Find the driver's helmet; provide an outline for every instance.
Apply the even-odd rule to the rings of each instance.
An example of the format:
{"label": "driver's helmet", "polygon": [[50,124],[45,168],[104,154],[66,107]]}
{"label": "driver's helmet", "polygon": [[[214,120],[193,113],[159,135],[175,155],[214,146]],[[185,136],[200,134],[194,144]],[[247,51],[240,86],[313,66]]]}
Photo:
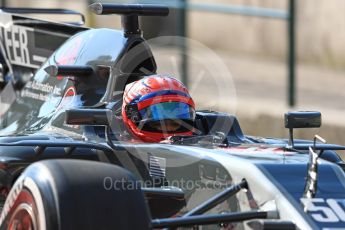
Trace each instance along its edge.
{"label": "driver's helmet", "polygon": [[193,100],[189,94],[187,88],[179,81],[171,77],[158,75],[152,75],[127,85],[125,89],[123,97],[122,114],[123,120],[125,124],[134,135],[146,142],[159,142],[173,135],[192,135],[193,125],[195,118],[195,105]]}

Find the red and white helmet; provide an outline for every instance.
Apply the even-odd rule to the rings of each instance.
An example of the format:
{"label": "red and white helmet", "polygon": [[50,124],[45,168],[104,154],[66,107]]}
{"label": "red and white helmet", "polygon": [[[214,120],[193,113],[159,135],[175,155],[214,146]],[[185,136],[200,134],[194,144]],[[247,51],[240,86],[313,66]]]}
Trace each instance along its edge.
{"label": "red and white helmet", "polygon": [[[148,142],[158,142],[163,140],[170,136],[177,135],[192,135],[192,124],[195,119],[195,105],[193,100],[189,94],[187,88],[179,81],[171,77],[156,75],[152,75],[127,85],[125,89],[123,97],[122,114],[123,120],[124,122],[131,132],[142,140]],[[172,130],[167,129],[163,126],[170,124],[166,122],[173,122],[178,125],[176,129]],[[157,123],[161,127],[157,128]]]}

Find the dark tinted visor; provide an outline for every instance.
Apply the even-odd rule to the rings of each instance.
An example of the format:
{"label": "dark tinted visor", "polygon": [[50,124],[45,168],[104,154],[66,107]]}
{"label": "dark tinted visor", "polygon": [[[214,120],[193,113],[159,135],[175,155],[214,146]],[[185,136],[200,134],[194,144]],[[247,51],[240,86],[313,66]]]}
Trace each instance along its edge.
{"label": "dark tinted visor", "polygon": [[139,111],[142,118],[142,121],[148,120],[153,121],[157,121],[169,119],[172,120],[194,120],[195,116],[195,110],[189,105],[185,103],[177,102],[163,102],[161,103],[155,104],[145,108]]}

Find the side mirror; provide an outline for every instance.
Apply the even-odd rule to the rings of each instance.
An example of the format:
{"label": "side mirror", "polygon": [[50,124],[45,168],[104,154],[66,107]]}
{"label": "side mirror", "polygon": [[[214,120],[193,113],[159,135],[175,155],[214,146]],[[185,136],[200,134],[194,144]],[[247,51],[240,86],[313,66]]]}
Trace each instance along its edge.
{"label": "side mirror", "polygon": [[284,117],[285,127],[289,129],[289,146],[292,147],[294,146],[293,129],[298,128],[317,128],[321,127],[321,113],[316,111],[298,111],[294,112],[287,112]]}
{"label": "side mirror", "polygon": [[65,120],[67,124],[76,125],[82,125],[101,126],[105,126],[105,135],[107,143],[111,148],[116,148],[112,141],[111,134],[111,124],[113,123],[114,115],[112,111],[108,109],[69,109],[71,110],[66,110],[66,118]]}
{"label": "side mirror", "polygon": [[69,109],[71,110],[66,110],[66,122],[67,124],[76,125],[82,125],[101,126],[110,126],[113,118],[113,113],[111,110],[107,109]]}
{"label": "side mirror", "polygon": [[297,112],[289,112],[285,114],[285,128],[293,129],[294,128],[317,128],[321,127],[321,114],[320,112],[308,111],[299,111]]}

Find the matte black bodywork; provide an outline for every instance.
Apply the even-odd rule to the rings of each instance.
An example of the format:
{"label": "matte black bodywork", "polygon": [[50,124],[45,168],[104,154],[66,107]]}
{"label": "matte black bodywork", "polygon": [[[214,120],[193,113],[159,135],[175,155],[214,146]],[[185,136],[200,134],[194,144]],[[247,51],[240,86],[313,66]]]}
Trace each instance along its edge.
{"label": "matte black bodywork", "polygon": [[[177,186],[183,189],[187,203],[185,207],[180,210],[180,214],[185,213],[226,188],[245,179],[248,184],[248,189],[237,194],[213,208],[210,213],[256,210],[277,210],[279,214],[278,219],[294,222],[299,229],[319,229],[345,226],[344,214],[332,219],[329,215],[335,207],[345,213],[344,199],[345,195],[345,176],[341,167],[344,163],[332,149],[325,151],[320,161],[317,196],[308,202],[315,206],[308,206],[310,213],[303,212],[302,200],[309,158],[307,152],[287,149],[287,140],[269,139],[244,136],[236,118],[230,115],[209,111],[198,111],[195,126],[200,131],[199,135],[215,135],[220,132],[225,133],[227,146],[221,143],[204,145],[197,140],[191,143],[169,144],[147,144],[122,138],[123,129],[119,115],[124,87],[128,83],[155,72],[157,68],[151,50],[140,35],[124,36],[123,32],[109,29],[92,29],[53,23],[40,23],[36,20],[2,12],[7,21],[11,17],[15,30],[27,32],[28,40],[17,40],[28,45],[28,53],[18,47],[10,51],[11,46],[6,39],[6,30],[2,27],[2,45],[7,51],[11,73],[15,80],[9,82],[7,86],[12,87],[20,76],[29,76],[29,80],[20,87],[13,87],[14,101],[0,117],[0,184],[2,195],[2,202],[16,179],[29,164],[46,159],[81,159],[106,162],[127,168],[137,176],[145,187]],[[113,111],[116,117],[113,129],[114,146],[109,146],[106,141],[103,127],[69,125],[65,124],[65,110],[70,108],[106,108]],[[52,65],[62,65],[91,66],[95,73],[90,76],[63,76],[51,77],[44,69]],[[236,229],[249,228],[243,223],[231,224]],[[40,64],[37,55],[49,58]],[[309,142],[296,140],[295,144],[312,144]],[[113,181],[108,181],[106,186],[114,186]],[[171,214],[163,213],[160,217],[166,217]],[[19,56],[12,52],[18,52],[24,56]],[[41,33],[53,34],[47,37]],[[66,37],[71,37],[65,42]]]}

